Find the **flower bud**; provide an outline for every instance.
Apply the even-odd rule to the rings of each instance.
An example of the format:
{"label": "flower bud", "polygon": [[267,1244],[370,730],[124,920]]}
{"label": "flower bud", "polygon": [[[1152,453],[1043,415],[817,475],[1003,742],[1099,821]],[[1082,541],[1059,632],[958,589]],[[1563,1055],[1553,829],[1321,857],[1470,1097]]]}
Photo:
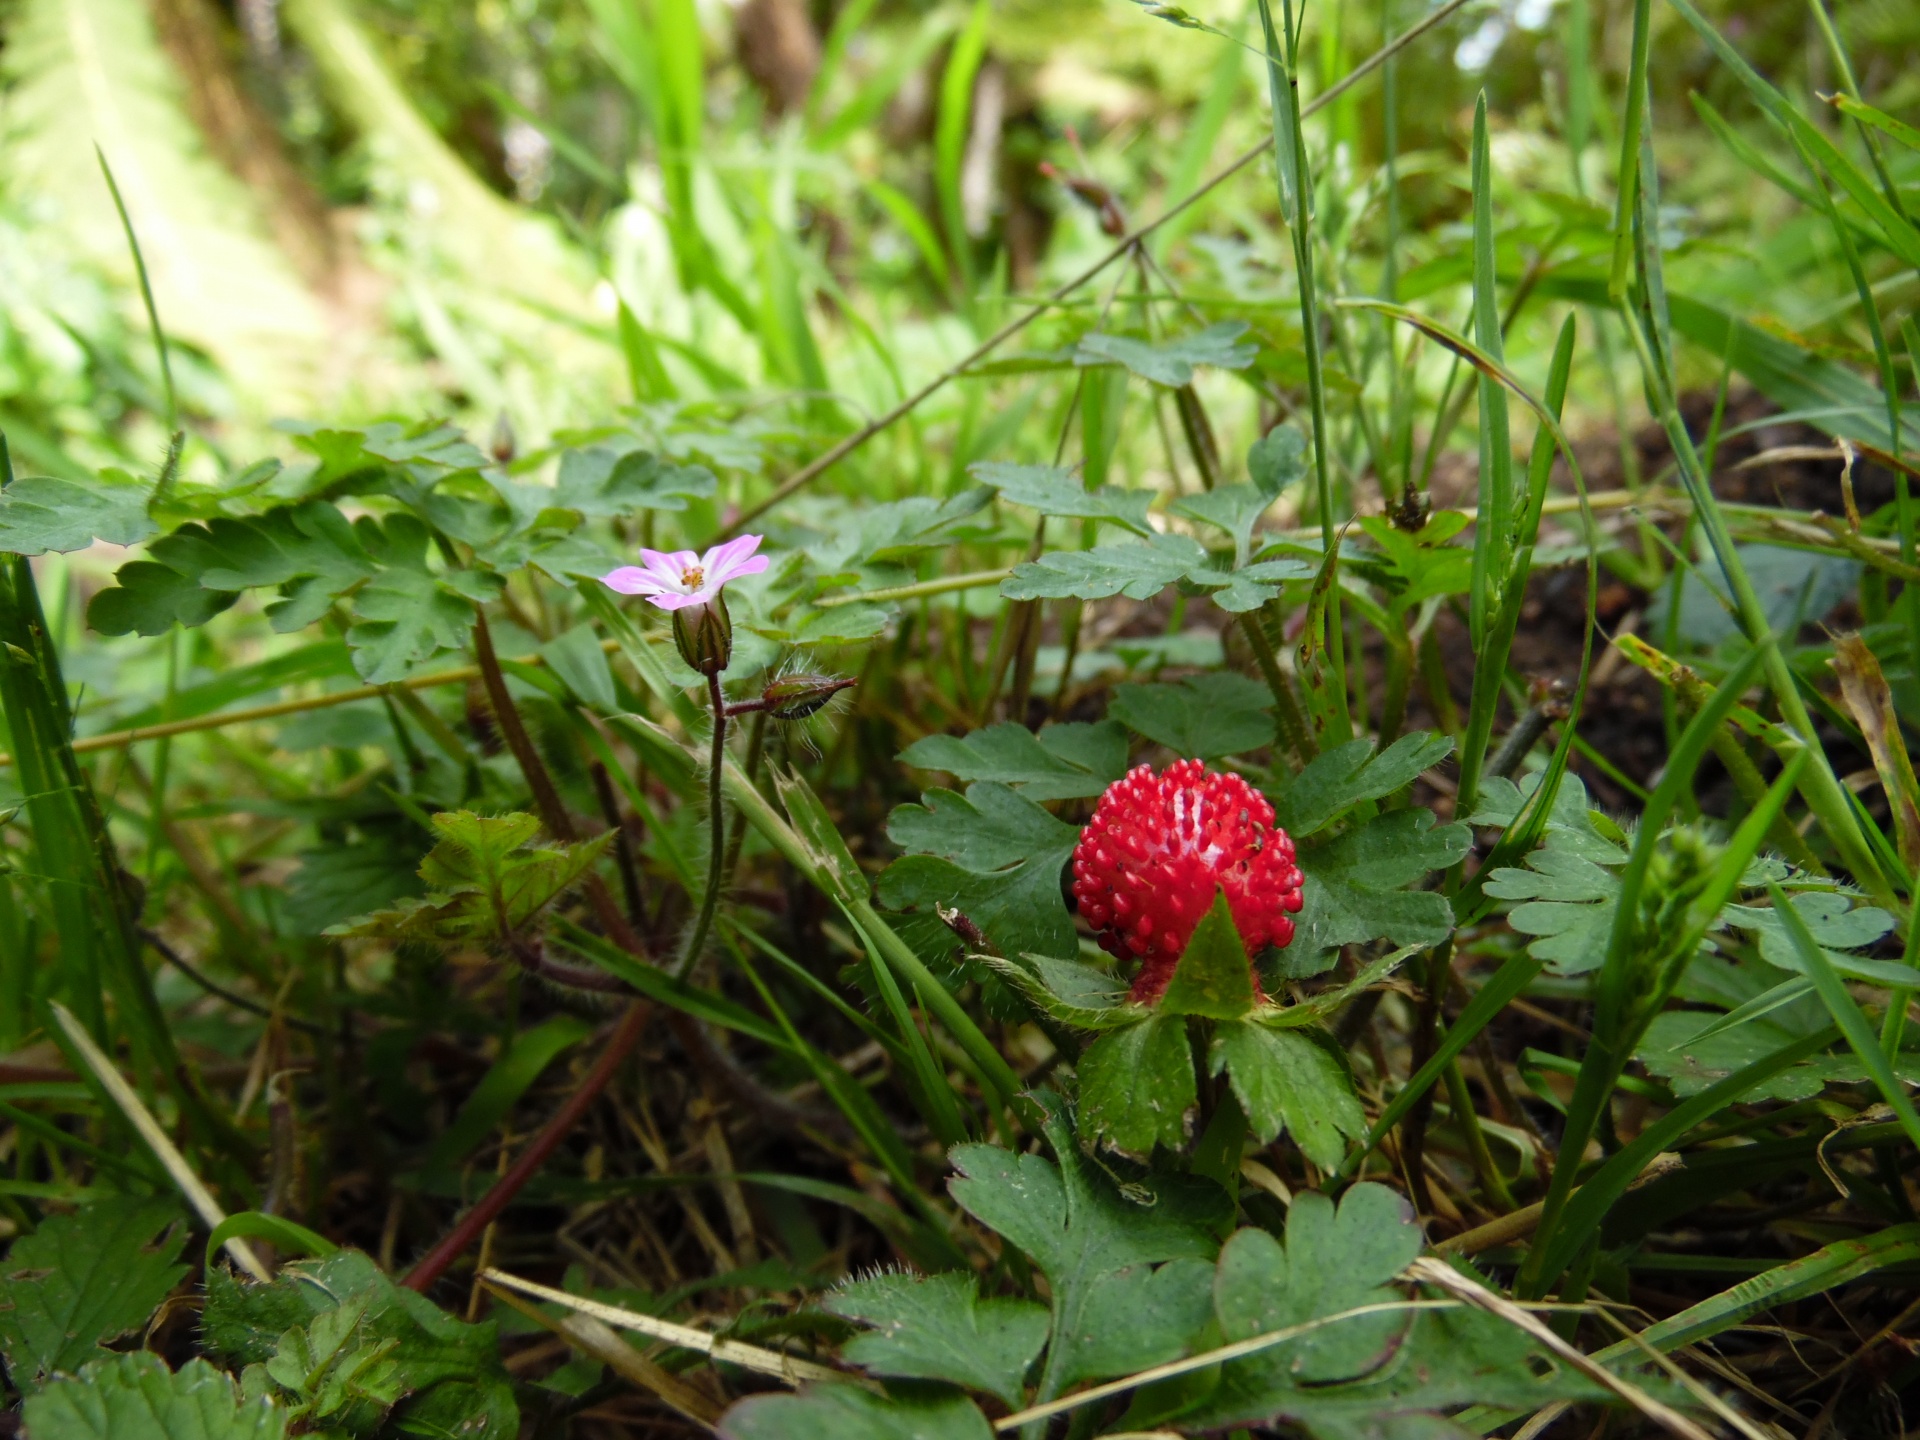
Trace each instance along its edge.
{"label": "flower bud", "polygon": [[732,639],[731,620],[723,596],[716,592],[709,600],[675,609],[672,613],[672,627],[676,645],[683,660],[698,673],[709,677],[716,676],[726,669],[731,657]]}
{"label": "flower bud", "polygon": [[855,684],[854,678],[805,673],[795,673],[774,680],[765,687],[762,698],[764,710],[775,720],[792,721],[807,718],[823,708],[836,693]]}

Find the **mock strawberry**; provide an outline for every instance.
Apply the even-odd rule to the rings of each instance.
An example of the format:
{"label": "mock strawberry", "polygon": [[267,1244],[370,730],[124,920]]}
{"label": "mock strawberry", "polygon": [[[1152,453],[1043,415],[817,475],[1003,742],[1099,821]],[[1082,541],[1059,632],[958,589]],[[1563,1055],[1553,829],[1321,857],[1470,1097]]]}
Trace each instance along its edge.
{"label": "mock strawberry", "polygon": [[1250,957],[1269,944],[1285,947],[1294,935],[1292,915],[1301,909],[1303,879],[1290,838],[1277,826],[1271,804],[1239,775],[1209,772],[1198,760],[1183,760],[1157,775],[1143,764],[1106,789],[1074,852],[1072,888],[1081,913],[1096,931],[1102,948],[1119,958],[1141,961],[1130,995],[1137,1004],[1158,1001],[1198,923],[1221,890]]}

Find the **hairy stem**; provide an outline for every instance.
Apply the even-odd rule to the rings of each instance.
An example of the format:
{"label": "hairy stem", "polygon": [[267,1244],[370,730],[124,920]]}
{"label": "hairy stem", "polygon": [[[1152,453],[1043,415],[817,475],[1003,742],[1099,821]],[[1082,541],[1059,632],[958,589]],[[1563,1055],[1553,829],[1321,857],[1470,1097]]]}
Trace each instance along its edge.
{"label": "hairy stem", "polygon": [[709,769],[709,800],[711,836],[709,872],[699,911],[675,971],[678,977],[685,978],[697,962],[709,935],[726,873],[727,850],[722,790],[727,726],[726,705],[717,672],[708,676],[709,701],[713,722]]}

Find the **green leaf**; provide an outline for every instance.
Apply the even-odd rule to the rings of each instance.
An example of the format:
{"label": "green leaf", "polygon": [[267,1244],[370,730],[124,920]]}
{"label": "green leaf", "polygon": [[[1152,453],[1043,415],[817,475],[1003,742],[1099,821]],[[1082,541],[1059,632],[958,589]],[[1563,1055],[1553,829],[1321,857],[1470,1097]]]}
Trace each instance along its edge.
{"label": "green leaf", "polygon": [[1334,1056],[1298,1028],[1278,1029],[1250,1021],[1231,1021],[1217,1026],[1210,1047],[1211,1074],[1226,1072],[1253,1134],[1262,1145],[1271,1144],[1283,1130],[1292,1134],[1304,1155],[1324,1170],[1336,1169],[1346,1154],[1348,1142],[1366,1133],[1366,1116],[1344,1070]]}
{"label": "green leaf", "polygon": [[[1870,946],[1893,929],[1893,916],[1875,906],[1855,906],[1847,895],[1808,890],[1793,896],[1790,903],[1830,964],[1838,972],[1884,985],[1905,986],[1915,978],[1911,967],[1892,961],[1873,961],[1843,952]],[[1725,921],[1737,928],[1757,935],[1760,958],[1780,968],[1802,974],[1807,973],[1783,918],[1771,908],[1730,905],[1722,912]]]}
{"label": "green leaf", "polygon": [[992,1440],[993,1432],[983,1413],[962,1395],[882,1397],[850,1384],[816,1385],[798,1394],[764,1394],[750,1397],[733,1406],[720,1421],[718,1433],[726,1440]]}
{"label": "green leaf", "polygon": [[137,544],[154,535],[156,528],[147,511],[152,487],[131,483],[107,483],[27,475],[0,490],[0,553],[34,556],[49,552],[69,552],[84,549],[96,539],[123,546]]}
{"label": "green leaf", "polygon": [[345,635],[359,673],[370,684],[390,683],[405,678],[415,665],[442,651],[464,646],[474,623],[473,601],[492,598],[501,587],[496,577],[467,572],[479,593],[458,593],[454,574],[435,575],[424,568],[393,566],[384,569],[355,596],[354,623]]}
{"label": "green leaf", "polygon": [[1248,475],[1254,486],[1271,499],[1277,499],[1284,489],[1305,479],[1310,462],[1307,440],[1303,433],[1290,424],[1280,424],[1250,447],[1247,458]]}
{"label": "green leaf", "polygon": [[571,628],[541,647],[541,654],[575,697],[592,708],[603,713],[614,713],[620,709],[611,669],[597,633],[590,624],[582,623]]}
{"label": "green leaf", "polygon": [[[1575,774],[1563,776],[1546,822],[1547,845],[1605,865],[1622,865],[1628,857],[1625,848],[1616,842],[1621,833],[1616,825],[1590,806],[1584,783]],[[1537,791],[1544,772],[1536,772],[1519,784],[1499,775],[1482,780],[1477,810],[1466,821],[1473,826],[1492,826],[1505,830],[1512,827],[1524,806]],[[1614,838],[1602,831],[1602,823]]]}
{"label": "green leaf", "polygon": [[891,909],[942,906],[956,907],[979,925],[1003,953],[1074,954],[1077,943],[1061,891],[1061,874],[1079,838],[1079,831],[1004,785],[983,780],[970,786],[964,796],[942,789],[926,793],[921,806],[898,806],[887,821],[890,839],[912,853],[892,865],[880,878],[881,901]]}
{"label": "green leaf", "polygon": [[717,479],[705,466],[676,464],[639,449],[622,452],[604,444],[568,451],[562,456],[551,504],[589,517],[616,517],[647,509],[671,512],[684,511],[691,499],[710,499],[716,493]]}
{"label": "green leaf", "polygon": [[455,1434],[463,1440],[512,1440],[520,1425],[511,1383],[501,1363],[497,1327],[491,1322],[469,1325],[453,1319],[426,1298],[397,1286],[362,1252],[344,1250],[325,1260],[290,1263],[270,1284],[245,1284],[221,1269],[210,1271],[202,1327],[203,1344],[213,1357],[235,1365],[264,1365],[278,1355],[282,1338],[290,1329],[312,1327],[317,1318],[344,1306],[363,1306],[358,1332],[362,1345],[396,1342],[389,1354],[400,1395],[389,1425],[401,1433],[433,1436]]}
{"label": "green leaf", "polygon": [[1080,1132],[1123,1153],[1147,1159],[1158,1144],[1177,1151],[1186,1144],[1197,1099],[1193,1062],[1184,1016],[1160,1011],[1137,1023],[1104,1032],[1082,1053],[1078,1061],[1079,1093],[1077,1115]]}
{"label": "green leaf", "polygon": [[1372,741],[1354,740],[1321,753],[1296,775],[1276,803],[1276,820],[1296,842],[1329,827],[1355,805],[1391,795],[1446,758],[1454,750],[1451,737],[1430,732],[1412,732],[1375,754]]}
{"label": "green leaf", "polygon": [[592,1029],[585,1021],[570,1015],[555,1015],[513,1038],[511,1046],[497,1059],[466,1098],[453,1122],[436,1137],[422,1165],[429,1172],[456,1164],[478,1147],[556,1058],[586,1038]]}
{"label": "green leaf", "polygon": [[[1289,1327],[1354,1308],[1402,1298],[1390,1286],[1397,1274],[1424,1249],[1420,1230],[1408,1202],[1386,1186],[1364,1182],[1350,1187],[1338,1205],[1318,1191],[1299,1194],[1289,1210],[1284,1243],[1262,1230],[1241,1229],[1224,1245],[1218,1264],[1216,1303],[1223,1333],[1234,1340]],[[1249,1366],[1264,1363],[1298,1383],[1323,1383],[1353,1379],[1383,1366],[1410,1325],[1411,1312],[1363,1316],[1318,1330],[1268,1356],[1251,1357]]]}
{"label": "green leaf", "polygon": [[1621,887],[1620,876],[1580,854],[1562,847],[1560,834],[1549,831],[1548,843],[1527,857],[1527,868],[1496,868],[1482,890],[1496,899],[1520,900],[1507,917],[1514,930],[1536,937],[1528,946],[1529,952],[1562,975],[1584,974],[1599,968],[1605,959]]}
{"label": "green leaf", "polygon": [[1243,321],[1222,321],[1187,336],[1159,342],[1095,332],[1081,337],[1073,360],[1079,366],[1122,365],[1132,373],[1169,389],[1191,384],[1196,366],[1207,365],[1240,371],[1251,365],[1258,352],[1258,344],[1242,340],[1251,328]]}
{"label": "green leaf", "polygon": [[[1221,1431],[1237,1425],[1298,1424],[1322,1440],[1355,1440],[1362,1436],[1441,1436],[1461,1433],[1442,1413],[1467,1403],[1540,1403],[1597,1394],[1596,1388],[1546,1361],[1534,1342],[1499,1318],[1474,1310],[1375,1313],[1336,1321],[1222,1366],[1218,1383],[1177,1414],[1182,1432]],[[1406,1202],[1384,1186],[1364,1182],[1348,1189],[1338,1205],[1314,1191],[1298,1195],[1290,1208],[1284,1243],[1262,1230],[1240,1229],[1222,1250],[1215,1285],[1215,1310],[1223,1339],[1234,1342],[1327,1319],[1364,1305],[1392,1303],[1406,1297],[1391,1282],[1423,1248],[1423,1239]]]}
{"label": "green leaf", "polygon": [[1430,811],[1412,809],[1383,813],[1324,844],[1298,851],[1298,863],[1304,875],[1303,904],[1293,944],[1306,964],[1341,946],[1385,938],[1395,945],[1437,945],[1453,931],[1453,916],[1446,899],[1435,893],[1405,889],[1434,870],[1446,868],[1464,856],[1471,843],[1471,832],[1462,824],[1437,825]]}
{"label": "green leaf", "polygon": [[330,1418],[352,1434],[374,1429],[405,1391],[392,1353],[400,1344],[396,1337],[372,1338],[365,1325],[369,1297],[363,1294],[317,1315],[308,1327],[295,1326],[281,1335],[274,1355],[257,1369],[250,1367],[243,1383],[248,1392],[265,1393],[277,1385],[284,1403],[306,1420]]}
{"label": "green leaf", "polygon": [[1223,892],[1217,889],[1212,905],[1196,926],[1176,966],[1158,1008],[1166,1013],[1198,1016],[1219,1020],[1235,1020],[1249,1013],[1255,1005],[1255,991],[1250,963]]}
{"label": "green leaf", "polygon": [[204,1248],[204,1265],[212,1267],[218,1253],[228,1240],[236,1237],[263,1239],[286,1251],[323,1259],[337,1252],[339,1247],[308,1228],[283,1217],[257,1211],[243,1211],[229,1216],[212,1229]]}
{"label": "green leaf", "polygon": [[963,781],[993,781],[1012,787],[1027,799],[1037,802],[1097,796],[1126,772],[1127,742],[1121,726],[1110,721],[1095,724],[1075,723],[1045,725],[1036,735],[1022,724],[1007,722],[977,730],[963,737],[935,735],[925,737],[899,754],[899,761],[916,768],[944,771]]}
{"label": "green leaf", "polygon": [[98,1355],[100,1344],[141,1328],[188,1269],[178,1262],[185,1231],[166,1233],[179,1214],[171,1201],[126,1197],[100,1201],[70,1214],[48,1216],[36,1230],[14,1242],[0,1277],[0,1350],[15,1388],[28,1394],[54,1373],[72,1374]]}
{"label": "green leaf", "polygon": [[1078,961],[1027,953],[1014,960],[986,956],[987,964],[1047,1017],[1077,1028],[1090,1030],[1118,1028],[1146,1017],[1146,1008],[1128,1004],[1128,987],[1109,971]]}
{"label": "green leaf", "polygon": [[1175,684],[1119,685],[1109,706],[1109,717],[1184,757],[1215,759],[1271,745],[1276,732],[1270,709],[1274,699],[1266,687],[1250,678],[1229,672],[1209,672]]}
{"label": "green leaf", "polygon": [[1033,509],[1047,516],[1088,519],[1116,524],[1143,536],[1151,533],[1146,517],[1155,495],[1149,490],[1128,490],[1108,485],[1089,490],[1069,471],[1061,467],[984,462],[969,466],[969,474],[982,483],[993,487],[1007,503]]}
{"label": "green leaf", "polygon": [[[953,1197],[967,1211],[1023,1251],[1048,1278],[1054,1321],[1053,1334],[1039,1388],[1041,1398],[1052,1397],[1079,1380],[1103,1378],[1190,1353],[1201,1327],[1179,1336],[1175,1323],[1135,1337],[1135,1353],[1117,1358],[1101,1332],[1115,1329],[1114,1317],[1130,1317],[1141,1300],[1171,1298],[1152,1288],[1154,1266],[1171,1261],[1211,1260],[1218,1249],[1212,1228],[1231,1212],[1226,1193],[1210,1182],[1186,1176],[1149,1175],[1128,1186],[1125,1195],[1083,1155],[1055,1096],[1042,1092],[1036,1098],[1046,1112],[1045,1133],[1059,1163],[978,1143],[955,1147],[951,1158],[961,1174],[948,1184]],[[1165,1318],[1174,1307],[1161,1304],[1153,1312]]]}
{"label": "green leaf", "polygon": [[329,928],[328,935],[379,936],[449,944],[474,943],[500,944],[521,932],[538,913],[578,882],[593,866],[612,839],[612,831],[574,846],[529,846],[541,827],[534,817],[520,813],[488,818],[468,811],[438,813],[431,818],[441,840],[421,863],[418,871],[431,893]]}
{"label": "green leaf", "polygon": [[1470,548],[1445,544],[1467,524],[1467,517],[1458,511],[1442,511],[1433,515],[1419,532],[1410,534],[1382,517],[1361,516],[1358,523],[1382,553],[1386,564],[1361,562],[1353,567],[1370,575],[1391,597],[1390,603],[1397,614],[1403,614],[1422,601],[1439,596],[1468,593],[1472,585],[1473,553]]}
{"label": "green leaf", "polygon": [[1250,483],[1223,486],[1183,498],[1171,507],[1176,513],[1204,522],[1223,531],[1233,538],[1237,557],[1244,559],[1250,547],[1253,526],[1273,502],[1273,496]]}
{"label": "green leaf", "polygon": [[1066,598],[1100,599],[1119,594],[1145,601],[1207,563],[1206,551],[1189,536],[1155,533],[1143,543],[1101,545],[1089,550],[1053,551],[1018,566],[1001,587],[1003,597],[1014,600]]}
{"label": "green leaf", "polygon": [[[287,597],[268,606],[267,613],[282,634],[302,628],[324,615],[334,599],[367,580],[379,568],[367,547],[384,539],[378,524],[370,518],[350,523],[333,504],[316,501],[293,507],[281,507],[250,518],[214,517],[203,524],[183,526],[151,546],[152,558],[196,579],[208,591],[235,591],[268,586],[290,586]],[[418,529],[418,522],[406,517],[404,523]],[[425,531],[420,529],[420,546],[424,553]]]}
{"label": "green leaf", "polygon": [[1025,1375],[1045,1343],[1050,1319],[1044,1306],[1021,1299],[980,1299],[973,1275],[953,1273],[922,1277],[892,1271],[849,1282],[825,1298],[822,1308],[875,1328],[843,1345],[842,1356],[876,1374],[914,1379],[944,1380],[995,1395],[1014,1408],[1021,1403]]}
{"label": "green leaf", "polygon": [[263,1400],[243,1401],[230,1378],[201,1359],[190,1360],[179,1372],[171,1372],[159,1357],[143,1350],[91,1362],[77,1378],[59,1380],[27,1399],[24,1409],[25,1432],[36,1440],[242,1440],[283,1440],[286,1414]]}
{"label": "green leaf", "polygon": [[177,624],[186,628],[196,628],[234,604],[239,597],[236,592],[217,592],[202,588],[194,578],[155,561],[140,560],[126,563],[116,573],[114,586],[97,592],[88,604],[88,625],[102,635],[138,634],[146,637],[164,634]]}

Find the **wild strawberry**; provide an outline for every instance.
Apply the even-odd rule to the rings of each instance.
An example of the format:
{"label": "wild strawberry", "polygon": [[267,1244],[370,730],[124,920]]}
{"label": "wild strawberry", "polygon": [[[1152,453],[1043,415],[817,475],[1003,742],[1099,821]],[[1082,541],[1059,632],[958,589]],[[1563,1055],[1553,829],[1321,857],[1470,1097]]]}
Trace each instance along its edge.
{"label": "wild strawberry", "polygon": [[1141,765],[1106,789],[1073,854],[1073,894],[1109,954],[1142,962],[1130,995],[1137,1004],[1158,1001],[1198,923],[1221,890],[1250,957],[1269,944],[1285,947],[1294,935],[1292,915],[1301,909],[1303,880],[1292,841],[1276,824],[1271,804],[1238,775],[1208,772],[1198,760],[1183,760],[1158,775]]}

